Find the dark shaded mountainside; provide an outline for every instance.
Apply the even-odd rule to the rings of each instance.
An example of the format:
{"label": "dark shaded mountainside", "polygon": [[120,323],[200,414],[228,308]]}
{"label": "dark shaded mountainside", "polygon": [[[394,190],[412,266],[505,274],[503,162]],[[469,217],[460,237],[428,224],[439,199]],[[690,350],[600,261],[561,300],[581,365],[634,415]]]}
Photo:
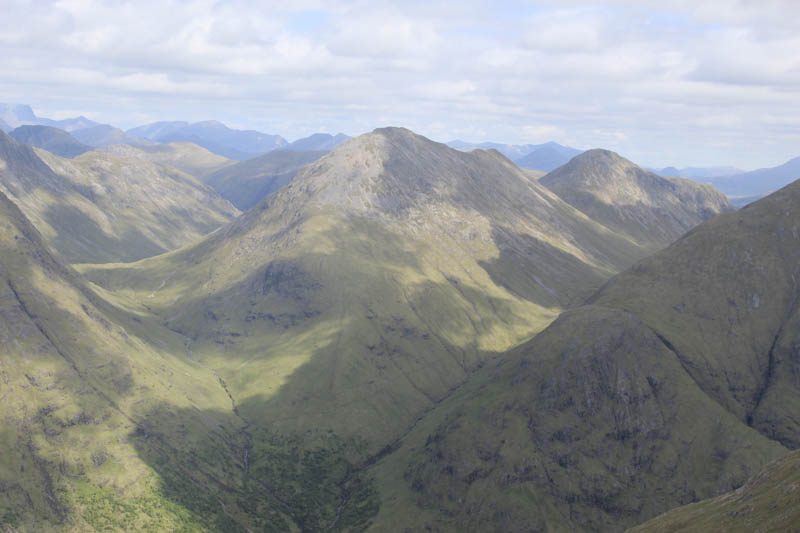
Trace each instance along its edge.
{"label": "dark shaded mountainside", "polygon": [[598,222],[629,237],[650,251],[654,251],[669,244],[695,226],[718,213],[733,209],[724,195],[708,184],[702,184],[680,178],[665,178],[644,170],[613,152],[595,148],[573,158],[570,162],[541,178],[540,183],[549,188],[567,202]]}
{"label": "dark shaded mountainside", "polygon": [[768,465],[736,491],[711,499],[677,508],[632,529],[628,533],[705,533],[709,532],[748,533],[762,531],[795,533],[800,523],[800,451],[795,451]]}
{"label": "dark shaded mountainside", "polygon": [[325,155],[327,151],[315,150],[297,151],[288,149],[272,151],[266,154],[225,167],[209,175],[204,181],[224,198],[243,211],[248,209],[291,181],[301,168]]}
{"label": "dark shaded mountainside", "polygon": [[[798,376],[800,241],[800,181],[738,212],[723,214],[695,228],[677,242],[612,279],[583,306],[564,313],[543,332],[480,373],[466,387],[427,416],[404,441],[400,449],[373,469],[385,499],[374,530],[402,521],[412,531],[482,531],[486,530],[621,531],[673,507],[724,493],[740,486],[765,464],[800,446],[800,382]],[[401,489],[391,480],[405,479]]]}
{"label": "dark shaded mountainside", "polygon": [[20,126],[9,133],[10,136],[19,142],[40,148],[62,157],[71,158],[81,154],[93,150],[91,146],[82,143],[63,130],[48,126],[35,126]]}
{"label": "dark shaded mountainside", "polygon": [[64,159],[45,151],[37,153],[31,148],[16,141],[4,133],[0,133],[0,189],[15,201],[55,250],[69,262],[97,262],[130,261],[165,252],[194,241],[225,223],[238,214],[238,210],[210,189],[186,173],[148,161],[93,152],[88,152],[73,159]]}

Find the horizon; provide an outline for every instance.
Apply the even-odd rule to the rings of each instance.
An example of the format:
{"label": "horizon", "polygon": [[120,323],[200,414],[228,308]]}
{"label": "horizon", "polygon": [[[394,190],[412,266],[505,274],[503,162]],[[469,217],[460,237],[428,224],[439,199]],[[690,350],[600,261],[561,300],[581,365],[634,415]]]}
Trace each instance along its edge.
{"label": "horizon", "polygon": [[507,2],[491,7],[476,1],[451,5],[411,2],[400,11],[389,3],[352,1],[331,6],[315,1],[302,2],[297,8],[243,1],[195,0],[174,5],[165,14],[162,3],[75,1],[28,3],[13,0],[7,8],[8,27],[0,30],[3,76],[0,82],[0,101],[30,105],[38,116],[57,119],[80,116],[126,129],[161,120],[218,120],[235,129],[252,129],[294,140],[316,132],[343,133],[353,136],[387,125],[403,126],[441,143],[458,139],[473,143],[538,144],[551,141],[581,149],[604,147],[650,168],[732,166],[747,170],[777,166],[797,156],[796,146],[800,136],[800,56],[790,53],[800,47],[792,26],[800,6],[788,0],[754,3],[717,0],[699,5],[683,0],[666,7],[656,2],[609,1]]}

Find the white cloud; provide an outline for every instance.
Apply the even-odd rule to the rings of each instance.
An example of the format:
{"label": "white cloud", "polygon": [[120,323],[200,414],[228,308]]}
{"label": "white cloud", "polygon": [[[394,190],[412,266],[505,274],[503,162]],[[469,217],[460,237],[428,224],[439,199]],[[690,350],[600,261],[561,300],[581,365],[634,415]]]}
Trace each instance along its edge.
{"label": "white cloud", "polygon": [[150,119],[217,119],[299,137],[324,124],[328,129],[353,134],[391,123],[416,128],[441,140],[452,138],[522,142],[554,139],[583,146],[607,144],[644,163],[769,165],[795,155],[800,124],[800,40],[795,32],[800,6],[795,0],[674,0],[562,0],[537,4],[465,0],[457,4],[411,1],[402,4],[367,0],[285,2],[245,0],[79,0],[43,1],[5,0],[0,35],[0,100],[24,102],[54,113],[75,109],[93,110],[96,119],[129,127]]}

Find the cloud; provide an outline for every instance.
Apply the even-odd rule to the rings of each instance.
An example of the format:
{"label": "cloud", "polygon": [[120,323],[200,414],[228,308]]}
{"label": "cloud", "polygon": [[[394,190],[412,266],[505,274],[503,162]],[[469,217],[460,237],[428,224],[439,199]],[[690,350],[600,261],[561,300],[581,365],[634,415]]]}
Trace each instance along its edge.
{"label": "cloud", "polygon": [[443,140],[458,137],[473,141],[532,142],[554,139],[582,146],[612,145],[635,160],[654,165],[731,164],[748,167],[776,164],[795,155],[800,122],[800,42],[795,29],[800,7],[794,0],[674,0],[563,0],[533,4],[513,1],[490,4],[476,0],[453,4],[411,0],[402,4],[365,0],[276,2],[240,0],[72,0],[44,1],[6,0],[0,32],[0,100],[24,102],[62,116],[71,108],[92,111],[96,120],[134,127],[144,119],[216,119],[300,138],[323,124],[330,130],[357,134],[387,124],[404,125]]}

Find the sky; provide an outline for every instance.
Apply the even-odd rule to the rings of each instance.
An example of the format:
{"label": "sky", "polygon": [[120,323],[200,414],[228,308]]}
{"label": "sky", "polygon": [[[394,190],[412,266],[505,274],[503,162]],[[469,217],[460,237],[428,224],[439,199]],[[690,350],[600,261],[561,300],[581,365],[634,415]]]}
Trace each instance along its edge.
{"label": "sky", "polygon": [[774,166],[800,154],[800,0],[632,0],[533,2],[328,0],[324,1],[168,0],[0,0],[0,102],[30,104],[39,116],[58,119],[81,115],[125,128],[160,120],[219,120],[231,126],[281,134],[290,141],[318,131],[356,135],[385,125],[404,126],[440,142],[452,140],[539,143],[551,140],[582,149],[603,146],[647,166],[733,165],[743,169]]}

